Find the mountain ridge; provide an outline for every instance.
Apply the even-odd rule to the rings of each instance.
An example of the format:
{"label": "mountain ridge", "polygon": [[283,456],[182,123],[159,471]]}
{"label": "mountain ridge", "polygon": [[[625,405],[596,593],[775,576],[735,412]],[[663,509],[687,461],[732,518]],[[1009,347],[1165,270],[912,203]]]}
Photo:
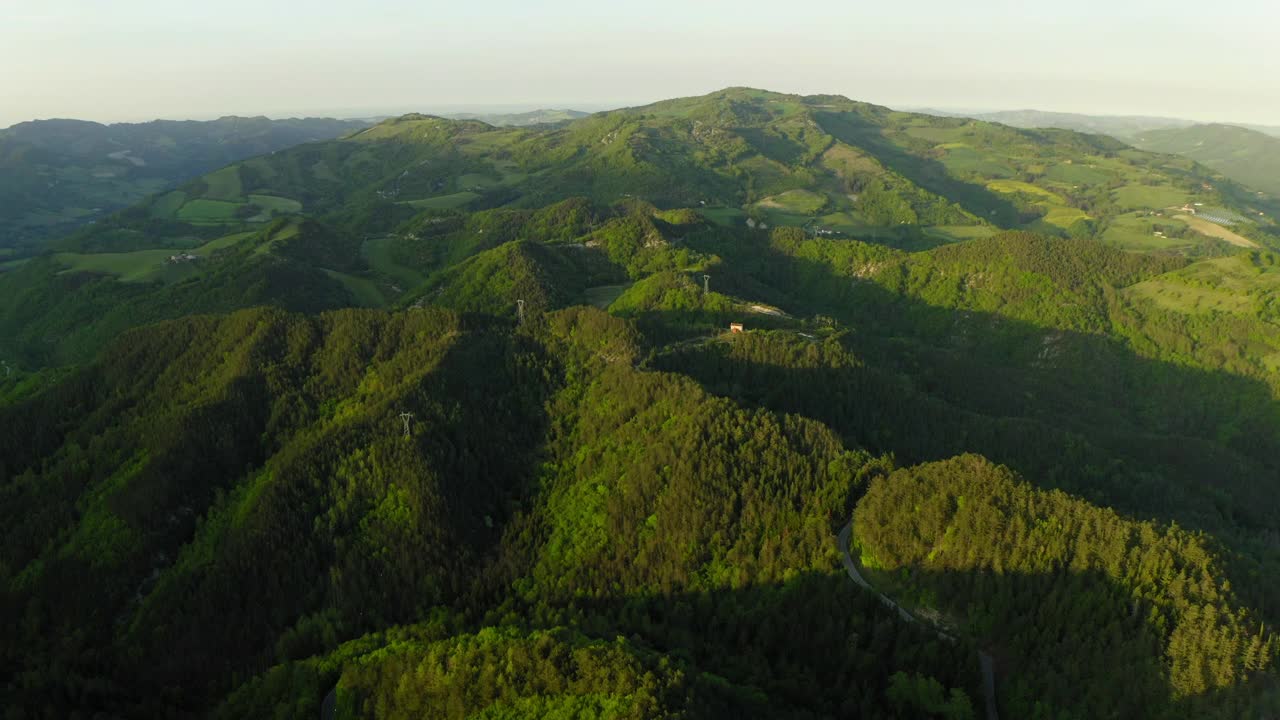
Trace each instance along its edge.
{"label": "mountain ridge", "polygon": [[[1259,718],[1280,711],[1280,546],[1280,302],[1280,253],[1219,243],[1176,216],[1217,217],[1260,245],[1274,240],[1273,227],[1242,215],[1255,196],[1188,159],[1139,151],[1108,137],[915,115],[839,98],[735,89],[526,129],[410,113],[350,135],[238,161],[102,220],[0,277],[0,693],[45,715],[280,717],[522,716],[743,718],[916,717],[974,720],[985,696],[981,656],[994,661],[995,704],[1003,717]],[[868,582],[930,625],[911,623],[845,575],[854,560]]]}

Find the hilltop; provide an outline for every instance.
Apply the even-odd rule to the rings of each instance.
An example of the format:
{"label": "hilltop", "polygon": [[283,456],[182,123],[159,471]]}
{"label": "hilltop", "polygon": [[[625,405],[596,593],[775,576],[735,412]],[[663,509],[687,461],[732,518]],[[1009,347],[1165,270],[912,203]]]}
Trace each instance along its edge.
{"label": "hilltop", "polygon": [[[145,204],[149,218],[186,224],[166,232],[151,232],[145,243],[154,247],[184,230],[194,234],[279,212],[305,211],[319,203],[336,223],[357,216],[381,221],[363,230],[382,233],[421,211],[539,205],[576,194],[607,205],[633,196],[663,208],[694,207],[726,223],[760,222],[801,226],[901,243],[940,243],[987,234],[993,229],[1031,229],[1052,234],[1097,237],[1134,249],[1194,246],[1158,240],[1141,216],[1191,202],[1228,209],[1250,219],[1245,228],[1269,225],[1273,208],[1196,164],[1136,151],[1104,138],[1054,130],[1019,130],[995,124],[912,114],[829,96],[804,97],[735,88],[709,95],[596,114],[553,128],[501,129],[477,122],[409,114],[342,139],[238,163]],[[82,246],[96,244],[92,232]]]}
{"label": "hilltop", "polygon": [[[6,355],[41,364],[82,357],[123,326],[204,309],[223,311],[236,304],[234,288],[256,288],[239,303],[243,306],[269,298],[290,308],[399,307],[440,290],[438,275],[471,255],[525,237],[528,214],[577,197],[571,223],[550,214],[558,242],[596,244],[591,235],[638,216],[635,207],[677,211],[730,231],[794,226],[815,237],[871,240],[898,249],[919,250],[986,237],[1013,227],[1058,237],[1091,238],[1123,249],[1200,256],[1277,244],[1274,203],[1189,160],[1138,151],[1108,138],[1057,130],[1020,130],[996,124],[899,112],[834,96],[799,96],[738,88],[592,115],[562,125],[514,128],[416,114],[394,118],[335,140],[305,144],[229,165],[51,243],[54,253],[0,275]],[[640,245],[678,241],[686,220],[637,231]],[[105,313],[92,308],[110,296],[119,310]],[[615,254],[610,258],[633,272],[636,259]],[[301,297],[288,291],[287,282],[310,288]],[[554,261],[564,271],[579,260]],[[264,273],[285,285],[261,282]]]}
{"label": "hilltop", "polygon": [[[0,277],[0,669],[5,697],[47,715],[314,717],[327,698],[334,717],[927,717],[971,720],[987,711],[988,677],[1000,717],[1256,718],[1280,711],[1280,547],[1280,257],[1266,248],[1278,238],[1255,194],[1189,159],[1140,151],[1107,137],[909,114],[842,98],[733,89],[527,129],[409,114],[342,137],[236,162],[52,242],[51,250]],[[850,569],[901,610],[851,580]]]}

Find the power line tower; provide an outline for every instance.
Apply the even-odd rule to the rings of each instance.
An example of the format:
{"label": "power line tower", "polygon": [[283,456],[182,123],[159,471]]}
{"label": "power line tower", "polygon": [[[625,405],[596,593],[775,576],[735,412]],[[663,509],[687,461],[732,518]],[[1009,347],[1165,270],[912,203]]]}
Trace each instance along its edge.
{"label": "power line tower", "polygon": [[402,412],[399,416],[403,423],[403,432],[405,438],[409,438],[411,434],[411,421],[415,418],[414,413],[408,412]]}
{"label": "power line tower", "polygon": [[709,294],[709,283],[710,275],[705,273],[702,277],[704,282],[704,294]]}
{"label": "power line tower", "polygon": [[517,310],[519,323],[523,324],[525,317],[524,313],[525,301],[522,299],[517,299]]}

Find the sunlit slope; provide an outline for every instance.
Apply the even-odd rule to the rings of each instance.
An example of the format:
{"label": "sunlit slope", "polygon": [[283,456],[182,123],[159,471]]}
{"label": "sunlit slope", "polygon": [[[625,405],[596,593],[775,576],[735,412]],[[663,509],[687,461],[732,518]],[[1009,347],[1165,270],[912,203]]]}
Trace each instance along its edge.
{"label": "sunlit slope", "polygon": [[[496,128],[481,122],[412,115],[396,118],[338,141],[312,144],[239,163],[151,201],[119,222],[68,241],[68,249],[163,247],[185,233],[200,235],[293,212],[322,215],[352,233],[383,233],[415,215],[502,206],[538,206],[576,195],[607,204],[634,197],[662,207],[694,207],[726,222],[800,225],[843,235],[878,237],[900,242],[930,237],[936,242],[966,237],[965,227],[1027,228],[1058,235],[1107,237],[1112,226],[1132,228],[1125,214],[1158,212],[1187,203],[1226,208],[1246,219],[1246,235],[1270,223],[1268,214],[1235,188],[1219,188],[1210,172],[1186,160],[1139,152],[1106,138],[1059,130],[1021,130],[992,123],[898,112],[833,96],[799,96],[732,88],[710,95],[591,115],[555,128]],[[1127,247],[1143,244],[1122,232],[1114,240]]]}

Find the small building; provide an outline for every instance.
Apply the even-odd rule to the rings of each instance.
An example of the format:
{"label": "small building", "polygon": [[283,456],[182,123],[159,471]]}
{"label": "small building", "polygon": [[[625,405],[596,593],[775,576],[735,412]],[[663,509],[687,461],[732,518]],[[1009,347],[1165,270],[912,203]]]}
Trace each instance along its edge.
{"label": "small building", "polygon": [[734,322],[736,323],[730,323],[729,328],[731,333],[739,334],[744,332],[744,323]]}

